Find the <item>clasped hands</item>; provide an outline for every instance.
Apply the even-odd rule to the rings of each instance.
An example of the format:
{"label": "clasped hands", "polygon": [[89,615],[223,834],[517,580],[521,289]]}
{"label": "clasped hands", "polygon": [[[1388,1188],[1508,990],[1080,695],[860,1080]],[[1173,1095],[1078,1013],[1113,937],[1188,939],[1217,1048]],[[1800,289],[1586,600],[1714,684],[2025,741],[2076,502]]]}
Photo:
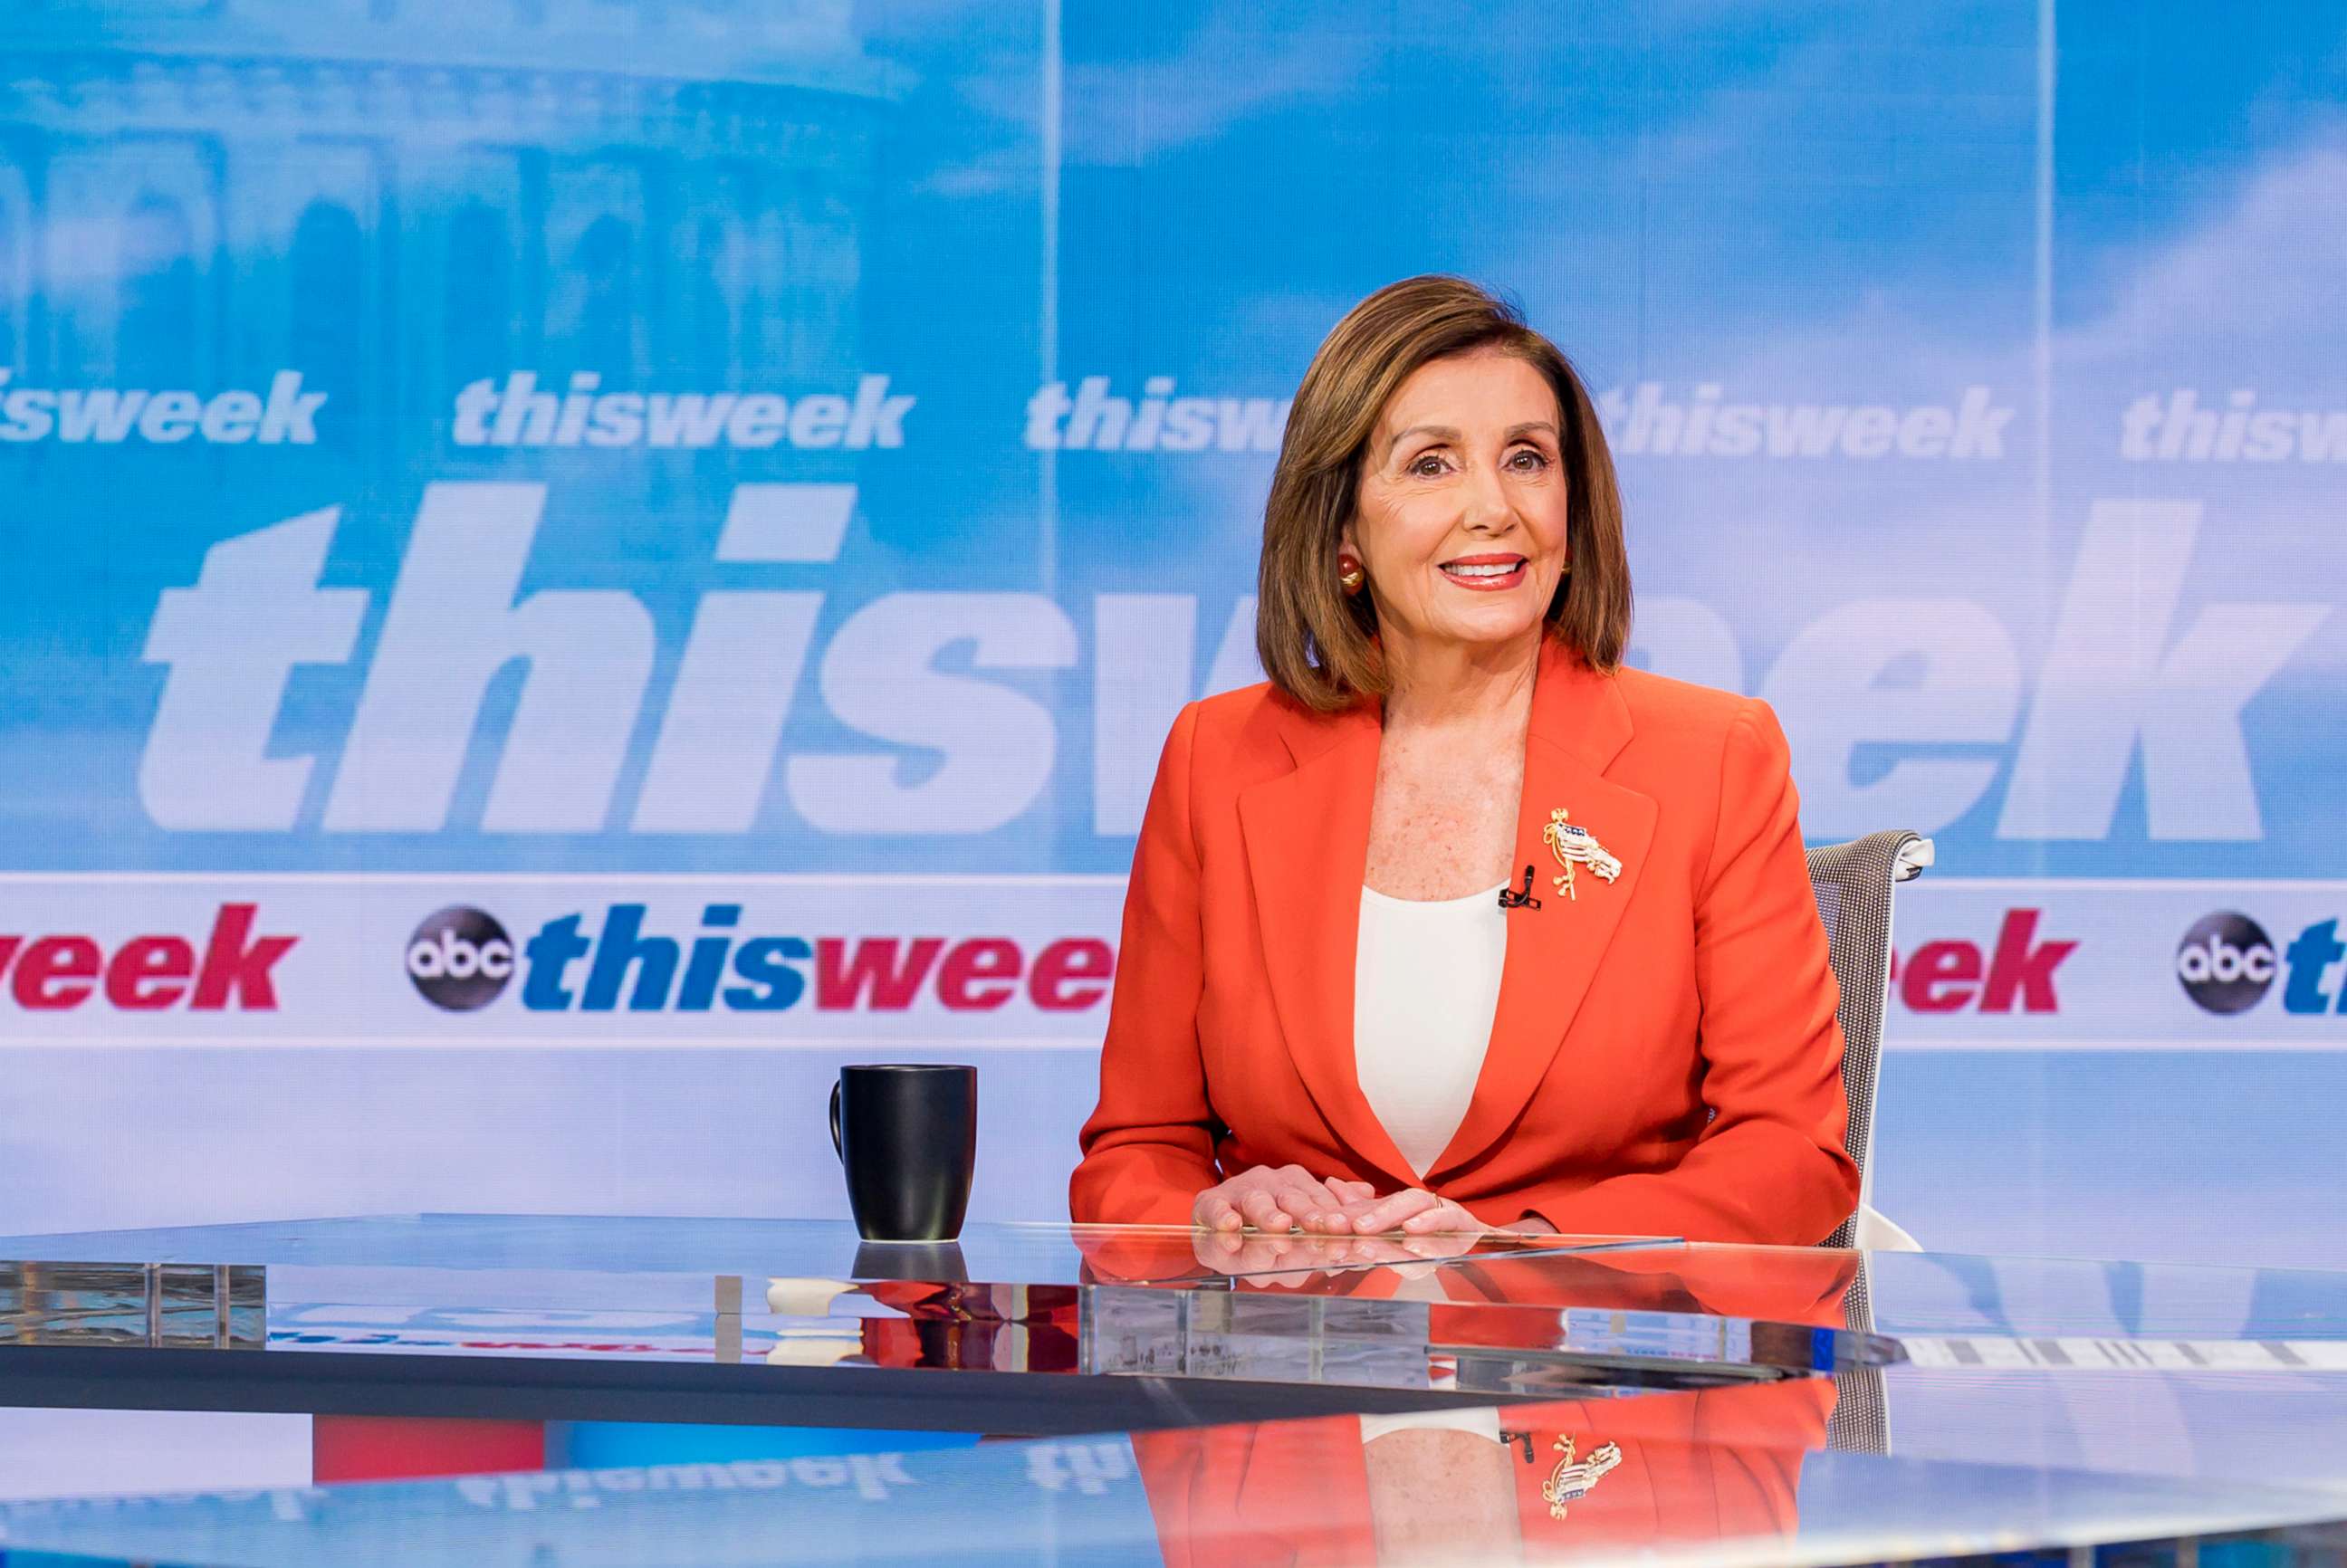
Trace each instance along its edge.
{"label": "clasped hands", "polygon": [[1293,1164],[1281,1167],[1255,1166],[1200,1194],[1194,1205],[1194,1251],[1200,1264],[1216,1271],[1278,1276],[1263,1282],[1266,1288],[1305,1288],[1324,1271],[1369,1265],[1392,1266],[1405,1278],[1419,1277],[1440,1263],[1469,1254],[1492,1230],[1460,1204],[1417,1188],[1379,1196],[1369,1184],[1334,1178],[1323,1181]]}
{"label": "clasped hands", "polygon": [[1255,1165],[1200,1194],[1193,1206],[1193,1225],[1208,1232],[1233,1233],[1249,1227],[1265,1234],[1343,1236],[1408,1235],[1481,1235],[1491,1229],[1460,1204],[1418,1188],[1378,1196],[1370,1184],[1336,1178],[1321,1181],[1297,1164],[1278,1167]]}

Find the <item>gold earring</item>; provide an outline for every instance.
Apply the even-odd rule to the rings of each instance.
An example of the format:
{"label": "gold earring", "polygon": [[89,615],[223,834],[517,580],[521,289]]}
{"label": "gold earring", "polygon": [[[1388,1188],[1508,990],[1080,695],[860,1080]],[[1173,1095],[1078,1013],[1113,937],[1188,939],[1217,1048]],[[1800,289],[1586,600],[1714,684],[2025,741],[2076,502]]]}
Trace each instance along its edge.
{"label": "gold earring", "polygon": [[1357,595],[1366,583],[1365,569],[1359,559],[1348,551],[1342,551],[1338,557],[1338,579],[1341,588],[1348,596]]}

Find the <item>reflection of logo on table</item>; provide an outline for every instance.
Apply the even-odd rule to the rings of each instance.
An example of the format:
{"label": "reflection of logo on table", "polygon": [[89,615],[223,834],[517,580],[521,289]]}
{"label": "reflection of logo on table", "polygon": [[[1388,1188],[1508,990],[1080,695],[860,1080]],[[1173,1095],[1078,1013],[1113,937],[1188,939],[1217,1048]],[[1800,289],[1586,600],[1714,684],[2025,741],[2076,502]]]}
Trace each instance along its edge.
{"label": "reflection of logo on table", "polygon": [[1571,1436],[1560,1436],[1553,1446],[1560,1456],[1554,1471],[1542,1485],[1541,1493],[1549,1505],[1551,1519],[1561,1521],[1566,1517],[1568,1503],[1584,1497],[1604,1475],[1622,1463],[1622,1455],[1617,1444],[1608,1442],[1595,1449],[1586,1460],[1575,1461],[1576,1446]]}

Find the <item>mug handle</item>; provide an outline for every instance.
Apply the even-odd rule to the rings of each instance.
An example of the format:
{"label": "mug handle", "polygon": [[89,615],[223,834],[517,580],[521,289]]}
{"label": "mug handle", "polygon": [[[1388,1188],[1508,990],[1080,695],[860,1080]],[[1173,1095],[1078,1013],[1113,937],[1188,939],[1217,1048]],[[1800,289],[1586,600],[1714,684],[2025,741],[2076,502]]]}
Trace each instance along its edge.
{"label": "mug handle", "polygon": [[841,1130],[841,1099],[843,1081],[835,1081],[830,1091],[828,1117],[831,1138],[835,1147],[835,1156],[844,1162]]}

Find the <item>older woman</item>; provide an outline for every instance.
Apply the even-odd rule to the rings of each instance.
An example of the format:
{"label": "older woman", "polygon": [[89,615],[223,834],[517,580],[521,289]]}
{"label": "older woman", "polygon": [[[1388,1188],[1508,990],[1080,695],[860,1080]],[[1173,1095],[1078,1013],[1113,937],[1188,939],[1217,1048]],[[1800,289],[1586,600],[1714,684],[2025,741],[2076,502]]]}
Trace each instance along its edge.
{"label": "older woman", "polygon": [[1139,836],[1096,1108],[1070,1193],[1075,1220],[1362,1235],[1509,1229],[1802,1244],[1823,1240],[1856,1206],[1827,942],[1807,882],[1786,740],[1766,704],[1624,668],[1631,596],[1613,466],[1590,396],[1563,356],[1507,305],[1461,280],[1425,276],[1366,298],[1328,334],[1297,390],[1266,507],[1257,640],[1269,682],[1190,704],[1173,726]]}

